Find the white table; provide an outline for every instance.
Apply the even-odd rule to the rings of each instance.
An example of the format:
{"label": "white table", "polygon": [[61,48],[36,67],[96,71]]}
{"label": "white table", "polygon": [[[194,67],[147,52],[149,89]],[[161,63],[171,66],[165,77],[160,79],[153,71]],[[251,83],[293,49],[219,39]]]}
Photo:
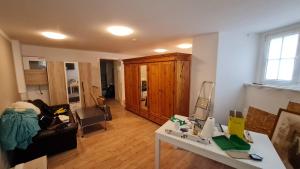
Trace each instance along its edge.
{"label": "white table", "polygon": [[[155,132],[155,168],[159,169],[160,165],[160,142],[162,141],[166,142],[175,146],[205,157],[219,162],[235,168],[242,169],[255,169],[259,168],[268,169],[284,169],[286,168],[281,160],[272,144],[267,135],[262,134],[254,132],[249,132],[254,142],[251,146],[250,153],[254,153],[259,155],[263,157],[263,161],[256,161],[244,159],[235,159],[230,157],[214,143],[214,141],[207,145],[196,142],[171,135],[166,133],[165,130],[166,129],[176,130],[173,122],[169,120]],[[175,117],[183,120],[187,120],[187,117],[176,115]]]}
{"label": "white table", "polygon": [[13,169],[47,169],[47,156],[43,156],[41,157],[28,162],[19,164],[14,167]]}

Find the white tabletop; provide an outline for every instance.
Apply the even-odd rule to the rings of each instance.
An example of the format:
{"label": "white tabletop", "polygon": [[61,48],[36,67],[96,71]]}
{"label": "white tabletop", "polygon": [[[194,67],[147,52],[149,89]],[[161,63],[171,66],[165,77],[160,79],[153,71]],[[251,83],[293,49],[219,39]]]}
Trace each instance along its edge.
{"label": "white tabletop", "polygon": [[43,156],[41,157],[28,162],[19,164],[17,165],[13,168],[11,169],[47,169],[47,156]]}
{"label": "white tabletop", "polygon": [[[230,157],[213,142],[215,141],[211,141],[211,144],[206,145],[193,141],[187,139],[183,139],[166,133],[165,130],[168,129],[175,130],[175,126],[173,122],[169,120],[162,126],[156,130],[156,137],[161,140],[170,143],[179,147],[195,153],[214,160],[233,167],[236,168],[253,168],[276,169],[286,169],[283,163],[281,160],[267,135],[262,134],[254,132],[249,132],[252,138],[254,143],[251,144],[251,148],[249,153],[254,153],[259,155],[263,157],[263,161],[258,161],[243,159],[235,159]],[[183,120],[187,120],[187,117],[176,115],[175,117]]]}

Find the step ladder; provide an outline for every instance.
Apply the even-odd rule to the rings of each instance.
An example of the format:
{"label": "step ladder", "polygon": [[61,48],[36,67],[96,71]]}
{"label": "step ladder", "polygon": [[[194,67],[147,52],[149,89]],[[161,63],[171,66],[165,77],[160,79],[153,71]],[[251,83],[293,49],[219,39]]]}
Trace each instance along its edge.
{"label": "step ladder", "polygon": [[212,97],[214,91],[215,83],[211,81],[204,81],[201,86],[198,98],[197,99],[196,105],[195,105],[192,117],[194,119],[205,121],[208,117],[210,114],[210,110],[211,112],[212,105],[211,101]]}

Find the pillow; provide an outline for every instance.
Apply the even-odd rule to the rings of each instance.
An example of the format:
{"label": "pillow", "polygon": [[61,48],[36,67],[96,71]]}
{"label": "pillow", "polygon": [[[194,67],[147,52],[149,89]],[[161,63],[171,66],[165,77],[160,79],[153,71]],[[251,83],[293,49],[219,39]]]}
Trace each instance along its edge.
{"label": "pillow", "polygon": [[19,111],[25,111],[27,109],[32,109],[39,115],[41,113],[40,109],[31,103],[19,101],[17,102],[16,102],[10,105],[10,108],[13,108],[18,110]]}

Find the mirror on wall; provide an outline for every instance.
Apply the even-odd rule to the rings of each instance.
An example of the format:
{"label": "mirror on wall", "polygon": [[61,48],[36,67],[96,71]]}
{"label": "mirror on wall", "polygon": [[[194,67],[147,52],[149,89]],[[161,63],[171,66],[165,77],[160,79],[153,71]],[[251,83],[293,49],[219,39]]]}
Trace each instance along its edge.
{"label": "mirror on wall", "polygon": [[68,99],[71,109],[77,109],[81,107],[80,99],[79,74],[78,63],[76,62],[67,62],[65,63],[66,77],[67,93]]}
{"label": "mirror on wall", "polygon": [[141,91],[140,95],[141,93],[140,100],[140,108],[143,109],[147,110],[148,108],[147,99],[148,89],[147,72],[147,65],[141,65],[140,68],[140,89]]}

